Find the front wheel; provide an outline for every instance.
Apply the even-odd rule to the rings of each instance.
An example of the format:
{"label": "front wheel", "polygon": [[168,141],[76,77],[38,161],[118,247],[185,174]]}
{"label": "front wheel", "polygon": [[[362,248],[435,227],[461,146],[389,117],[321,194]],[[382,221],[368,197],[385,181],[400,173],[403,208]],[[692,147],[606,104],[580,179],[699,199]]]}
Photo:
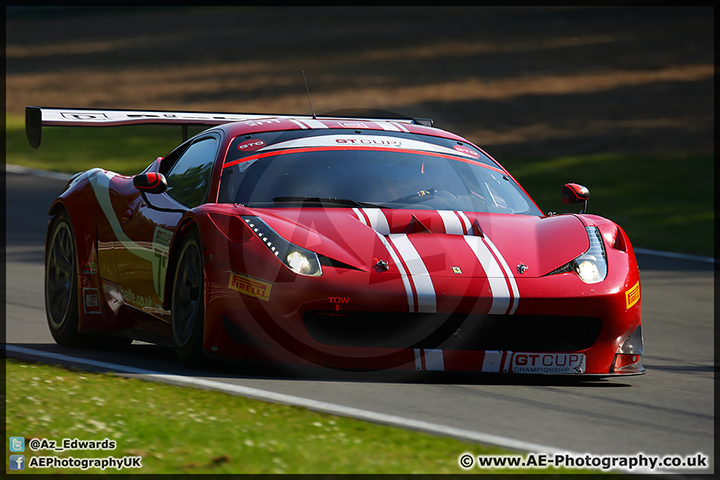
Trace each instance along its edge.
{"label": "front wheel", "polygon": [[198,232],[194,228],[185,237],[181,245],[174,276],[171,304],[172,332],[175,351],[180,362],[187,366],[200,366],[207,358],[203,349],[204,311],[205,287],[201,245]]}

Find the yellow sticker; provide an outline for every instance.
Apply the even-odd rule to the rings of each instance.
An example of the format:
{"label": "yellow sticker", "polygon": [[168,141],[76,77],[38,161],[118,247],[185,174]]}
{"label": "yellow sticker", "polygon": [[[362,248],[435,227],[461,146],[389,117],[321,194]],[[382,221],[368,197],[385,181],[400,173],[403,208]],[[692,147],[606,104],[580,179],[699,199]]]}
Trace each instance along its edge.
{"label": "yellow sticker", "polygon": [[626,291],[626,304],[628,309],[637,303],[640,299],[640,285],[639,281],[632,287]]}
{"label": "yellow sticker", "polygon": [[454,274],[462,274],[462,271],[460,267],[458,266],[453,266],[451,267]]}
{"label": "yellow sticker", "polygon": [[269,301],[272,284],[257,280],[244,276],[236,274],[232,274],[230,278],[228,287],[231,289],[252,297],[258,298],[265,301]]}

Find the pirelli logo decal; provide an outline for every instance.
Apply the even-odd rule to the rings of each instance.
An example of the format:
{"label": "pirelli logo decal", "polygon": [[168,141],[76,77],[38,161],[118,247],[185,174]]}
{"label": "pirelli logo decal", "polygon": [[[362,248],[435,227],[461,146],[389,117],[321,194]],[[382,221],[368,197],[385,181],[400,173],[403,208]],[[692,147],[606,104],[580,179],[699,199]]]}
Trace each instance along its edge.
{"label": "pirelli logo decal", "polygon": [[631,308],[634,305],[639,301],[640,297],[640,285],[639,281],[632,287],[626,291],[626,301],[627,309]]}
{"label": "pirelli logo decal", "polygon": [[252,297],[258,298],[264,301],[269,301],[272,284],[250,278],[242,275],[235,274],[231,274],[228,287],[231,289]]}

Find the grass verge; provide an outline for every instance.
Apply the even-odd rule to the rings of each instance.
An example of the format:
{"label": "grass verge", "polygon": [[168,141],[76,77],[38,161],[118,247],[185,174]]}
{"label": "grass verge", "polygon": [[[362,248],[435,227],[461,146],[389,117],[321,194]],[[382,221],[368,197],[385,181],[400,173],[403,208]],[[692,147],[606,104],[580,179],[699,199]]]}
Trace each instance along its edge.
{"label": "grass verge", "polygon": [[559,213],[579,212],[580,207],[563,205],[561,201],[561,187],[568,182],[579,183],[588,187],[591,193],[587,213],[599,215],[615,221],[626,231],[635,247],[639,247],[707,256],[714,256],[714,157],[709,154],[630,155],[626,154],[597,154],[575,157],[510,159],[501,161],[522,185],[544,212],[554,211]]}
{"label": "grass verge", "polygon": [[[6,363],[7,393],[7,437],[22,436],[28,446],[31,439],[48,439],[111,440],[117,442],[114,450],[77,451],[25,450],[26,466],[34,455],[81,458],[140,456],[142,468],[138,470],[122,470],[122,473],[216,473],[294,473],[299,474],[370,473],[573,473],[569,470],[544,469],[462,470],[458,465],[458,457],[467,451],[475,455],[494,455],[510,453],[500,449],[311,411],[301,408],[251,400],[218,392],[185,388],[104,374],[87,372],[56,366],[24,362],[8,359]],[[101,469],[26,468],[26,473],[102,473]],[[117,473],[117,469],[107,469],[103,473]],[[9,454],[5,471],[9,472]]]}
{"label": "grass verge", "polygon": [[[597,154],[572,157],[548,158],[499,158],[545,212],[554,211],[559,213],[579,211],[579,207],[563,205],[560,200],[561,186],[568,182],[580,183],[590,188],[589,212],[609,218],[618,223],[628,234],[634,246],[707,256],[714,256],[714,159],[712,154],[694,155],[670,154],[652,155]],[[180,128],[174,126],[146,126],[111,128],[44,128],[43,143],[37,151],[29,147],[24,130],[24,119],[16,115],[7,115],[6,163],[34,168],[71,173],[98,167],[129,175],[140,172],[157,157],[166,155],[181,142]],[[201,130],[194,129],[191,135]]]}

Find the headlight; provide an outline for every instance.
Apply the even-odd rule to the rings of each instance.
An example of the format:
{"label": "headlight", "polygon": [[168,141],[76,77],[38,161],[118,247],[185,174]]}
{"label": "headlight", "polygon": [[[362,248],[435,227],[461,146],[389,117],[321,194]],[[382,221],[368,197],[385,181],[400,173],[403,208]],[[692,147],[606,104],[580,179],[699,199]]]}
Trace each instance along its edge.
{"label": "headlight", "polygon": [[243,216],[242,219],[255,234],[277,258],[292,271],[297,274],[307,276],[322,276],[322,269],[317,254],[300,246],[290,243],[278,234],[261,219],[255,216]]}
{"label": "headlight", "polygon": [[607,275],[607,259],[605,250],[601,235],[597,227],[586,227],[590,246],[588,250],[577,258],[546,275],[552,275],[574,271],[585,283],[591,284],[598,283],[604,280]]}

